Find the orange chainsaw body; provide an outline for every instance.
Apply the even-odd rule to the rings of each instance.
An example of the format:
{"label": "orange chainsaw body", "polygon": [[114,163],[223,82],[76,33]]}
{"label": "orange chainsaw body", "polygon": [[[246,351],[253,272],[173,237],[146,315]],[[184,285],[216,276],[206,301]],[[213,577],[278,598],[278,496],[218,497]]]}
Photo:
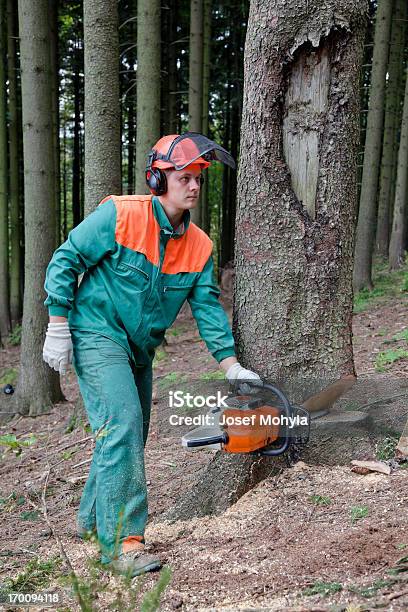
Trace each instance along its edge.
{"label": "orange chainsaw body", "polygon": [[279,436],[279,419],[281,412],[278,408],[263,405],[256,408],[243,410],[238,408],[229,408],[223,411],[221,425],[222,429],[228,434],[228,440],[223,446],[223,451],[231,453],[248,453],[265,447],[276,441]]}

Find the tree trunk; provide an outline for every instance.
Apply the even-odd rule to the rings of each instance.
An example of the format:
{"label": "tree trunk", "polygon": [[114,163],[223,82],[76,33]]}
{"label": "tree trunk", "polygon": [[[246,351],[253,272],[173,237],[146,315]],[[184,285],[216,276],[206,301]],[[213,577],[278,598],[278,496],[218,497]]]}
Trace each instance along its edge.
{"label": "tree trunk", "polygon": [[80,188],[81,178],[80,174],[81,170],[80,159],[80,124],[81,120],[80,109],[80,71],[79,52],[78,39],[74,45],[73,70],[72,78],[73,82],[74,102],[73,148],[72,167],[72,201],[73,227],[75,227],[82,221],[81,212],[81,192]]}
{"label": "tree trunk", "polygon": [[177,36],[178,0],[171,0],[170,4],[169,27],[168,67],[168,85],[169,95],[168,108],[169,110],[168,125],[169,134],[176,134],[178,127],[178,105],[177,92],[178,88],[177,73],[177,53],[176,44]]}
{"label": "tree trunk", "polygon": [[[136,98],[135,87],[131,87],[136,83],[136,74],[135,67],[136,59],[135,46],[129,50],[128,56],[130,67],[128,86],[130,89],[127,96],[128,104],[128,156],[127,179],[127,194],[134,194],[135,153],[136,141],[136,117],[135,108]],[[130,24],[130,41],[132,45],[136,44],[137,29],[135,20],[137,12],[136,2],[130,2],[130,17],[133,18]]]}
{"label": "tree trunk", "polygon": [[379,0],[377,11],[374,42],[372,74],[366,138],[364,156],[361,192],[356,239],[354,274],[354,289],[358,291],[364,287],[372,287],[371,271],[376,222],[378,182],[380,167],[384,117],[384,103],[392,13],[394,0]]}
{"label": "tree trunk", "polygon": [[9,199],[10,221],[10,310],[12,327],[20,320],[22,313],[21,278],[21,253],[20,240],[21,236],[20,213],[19,172],[18,140],[19,136],[18,127],[18,114],[16,50],[17,22],[17,8],[13,0],[7,0],[8,62],[9,97],[8,111],[9,123]]}
{"label": "tree trunk", "polygon": [[131,95],[128,101],[128,157],[127,180],[127,194],[134,194],[134,184],[135,162],[135,155],[136,127],[135,120],[136,122],[135,109],[135,99],[134,95]]}
{"label": "tree trunk", "polygon": [[392,163],[393,169],[393,178],[390,191],[390,214],[389,218],[390,232],[392,227],[393,219],[393,208],[395,199],[399,146],[398,147],[402,117],[403,106],[405,91],[405,81],[406,71],[404,61],[406,55],[404,41],[406,40],[408,15],[408,6],[404,3],[401,15],[402,34],[401,32],[402,44],[401,53],[399,63],[397,111],[395,117],[395,137],[396,141],[393,151],[393,159]]}
{"label": "tree trunk", "polygon": [[20,370],[15,399],[17,412],[34,416],[48,411],[54,402],[62,398],[59,386],[59,376],[42,360],[42,350],[47,322],[47,311],[43,304],[46,296],[44,290],[45,271],[55,247],[55,168],[53,156],[51,79],[48,8],[48,0],[37,0],[34,4],[29,0],[18,0],[19,16],[23,129],[25,213],[25,284],[23,314]]}
{"label": "tree trunk", "polygon": [[[212,0],[204,0],[203,35],[203,69],[202,114],[202,134],[209,135],[209,104],[210,82],[210,70],[211,62],[210,58],[211,48],[211,28]],[[201,227],[208,235],[210,231],[209,188],[208,169],[205,173],[205,182],[201,190],[201,194],[200,198],[201,204]]]}
{"label": "tree trunk", "polygon": [[[239,359],[243,365],[256,371],[264,378],[307,386],[306,391],[322,389],[329,381],[354,372],[351,336],[353,234],[357,197],[356,170],[359,135],[359,83],[367,5],[365,0],[312,0],[301,5],[295,0],[255,0],[251,4],[245,53],[244,105],[241,134],[236,233],[236,271],[234,327]],[[194,487],[171,513],[172,518],[194,516],[202,513],[202,506],[209,513],[228,506],[281,463],[246,455],[234,456],[218,453]],[[341,14],[341,27],[336,19]]]}
{"label": "tree trunk", "polygon": [[407,72],[402,122],[401,126],[396,186],[392,230],[390,242],[389,257],[389,266],[391,270],[401,267],[404,261],[404,247],[407,207],[408,191],[407,187],[408,179],[408,82],[408,67]]}
{"label": "tree trunk", "polygon": [[403,21],[406,17],[406,0],[395,0],[394,15],[391,34],[386,97],[383,144],[381,168],[377,225],[376,246],[377,253],[385,258],[388,254],[390,229],[390,219],[392,184],[395,178],[394,165],[394,153],[397,148],[398,123],[400,99],[399,94],[399,79],[403,60],[404,38],[404,32]]}
{"label": "tree trunk", "polygon": [[148,192],[145,180],[145,172],[147,156],[150,149],[160,137],[160,89],[161,77],[160,73],[161,65],[161,51],[160,4],[159,0],[138,0],[138,7],[137,38],[138,43],[137,52],[137,121],[135,193],[142,194]]}
{"label": "tree trunk", "polygon": [[[223,267],[231,260],[231,255],[233,250],[232,243],[231,218],[230,179],[231,174],[229,166],[224,165],[222,169],[222,200],[221,249],[220,266]],[[230,146],[231,124],[231,85],[230,78],[231,70],[230,53],[227,54],[227,75],[225,109],[225,113],[223,143],[224,149],[229,150]]]}
{"label": "tree trunk", "polygon": [[9,248],[8,225],[8,182],[7,129],[6,106],[6,88],[5,59],[7,46],[6,43],[6,9],[5,0],[0,0],[0,115],[0,332],[2,336],[7,336],[11,327],[10,322],[9,299]]}
{"label": "tree trunk", "polygon": [[[202,133],[202,115],[203,93],[203,8],[204,0],[191,0],[190,5],[190,39],[189,62],[189,104],[188,108],[189,120],[189,130]],[[190,211],[192,221],[201,227],[201,200],[199,200],[195,208]]]}
{"label": "tree trunk", "polygon": [[84,60],[86,77],[85,84],[85,191],[85,216],[94,210],[101,199],[110,194],[120,193],[121,187],[120,127],[118,18],[117,3],[109,0],[84,0]]}
{"label": "tree trunk", "polygon": [[52,108],[52,124],[54,153],[53,157],[55,165],[54,177],[55,183],[54,192],[55,190],[55,201],[54,205],[56,222],[55,226],[56,230],[55,243],[57,248],[61,243],[61,221],[60,198],[60,171],[59,138],[59,64],[58,41],[58,18],[59,4],[58,0],[49,0],[50,39],[51,82]]}
{"label": "tree trunk", "polygon": [[67,136],[66,119],[64,116],[63,133],[63,163],[62,161],[63,169],[63,224],[63,240],[65,241],[68,235],[67,218],[67,155]]}

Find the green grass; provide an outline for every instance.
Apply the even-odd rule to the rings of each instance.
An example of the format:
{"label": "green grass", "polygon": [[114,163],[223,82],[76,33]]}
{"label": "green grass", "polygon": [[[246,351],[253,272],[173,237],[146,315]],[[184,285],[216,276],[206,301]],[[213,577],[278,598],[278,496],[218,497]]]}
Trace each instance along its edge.
{"label": "green grass", "polygon": [[21,512],[20,517],[21,520],[33,521],[37,521],[40,517],[39,512],[37,511],[23,511],[25,512]]}
{"label": "green grass", "polygon": [[184,333],[185,329],[181,327],[173,327],[167,331],[168,334],[172,336],[176,337]]}
{"label": "green grass", "polygon": [[225,380],[225,376],[224,372],[220,370],[215,370],[217,371],[204,373],[200,375],[200,380],[206,381]]}
{"label": "green grass", "polygon": [[8,434],[0,435],[0,447],[3,446],[9,450],[13,450],[16,455],[20,455],[23,449],[31,446],[37,442],[37,438],[31,433],[24,439],[20,438],[18,440],[14,434]]}
{"label": "green grass", "polygon": [[187,375],[177,372],[170,372],[162,378],[158,380],[158,385],[161,389],[165,389],[173,385],[178,384],[185,383],[187,379]]}
{"label": "green grass", "polygon": [[349,402],[342,408],[345,411],[358,411],[360,407],[360,403],[354,400]]}
{"label": "green grass", "polygon": [[[71,593],[78,603],[81,610],[85,612],[94,612],[101,609],[97,603],[103,595],[107,595],[110,603],[105,602],[104,610],[131,612],[138,610],[142,612],[155,612],[160,609],[160,600],[172,577],[172,569],[168,566],[164,566],[160,572],[154,586],[149,590],[142,593],[146,580],[146,575],[142,575],[135,579],[130,576],[116,574],[115,581],[106,580],[106,568],[96,559],[88,557],[86,574],[69,573],[58,577],[58,582],[61,586],[70,587]],[[72,608],[70,607],[60,609],[69,612]]]}
{"label": "green grass", "polygon": [[377,355],[375,363],[375,368],[377,372],[386,372],[386,366],[390,365],[402,359],[408,359],[408,349],[398,348],[396,349],[389,349],[386,351],[381,352]]}
{"label": "green grass", "polygon": [[370,598],[376,595],[378,591],[384,588],[391,586],[395,582],[392,580],[386,580],[381,579],[374,581],[371,585],[359,587],[351,585],[348,587],[348,591],[352,592],[365,598]]}
{"label": "green grass", "polygon": [[316,494],[310,496],[309,499],[310,502],[317,506],[327,506],[331,504],[332,502],[331,498],[326,496]]}
{"label": "green grass", "polygon": [[164,566],[160,573],[159,579],[155,586],[147,593],[145,595],[141,603],[140,612],[154,612],[159,609],[161,596],[167,587],[171,580],[172,574],[170,567]]}
{"label": "green grass", "polygon": [[23,505],[26,501],[24,496],[18,495],[14,490],[11,494],[6,497],[0,497],[0,512],[12,512],[19,506]]}
{"label": "green grass", "polygon": [[392,337],[392,340],[396,341],[400,341],[403,340],[407,342],[408,342],[408,328],[406,328],[400,332],[396,334]]}
{"label": "green grass", "polygon": [[66,427],[64,431],[64,434],[72,433],[74,431],[78,428],[83,427],[85,425],[83,417],[77,409],[75,409],[72,414],[71,414]]}
{"label": "green grass", "polygon": [[167,358],[167,353],[162,349],[157,349],[155,353],[155,356],[153,361],[153,365],[155,365],[155,363],[162,361]]}
{"label": "green grass", "polygon": [[320,595],[327,596],[335,594],[341,591],[343,588],[341,584],[336,582],[329,582],[317,581],[311,586],[303,590],[302,594],[306,596],[316,595]]}
{"label": "green grass", "polygon": [[69,460],[79,449],[78,447],[74,447],[74,448],[66,450],[61,453],[61,458],[64,460]]}
{"label": "green grass", "polygon": [[351,519],[351,520],[353,524],[362,519],[368,516],[369,512],[369,510],[367,506],[355,506],[350,509]]}
{"label": "green grass", "polygon": [[3,583],[3,589],[7,592],[16,592],[21,593],[38,592],[47,588],[50,584],[51,579],[57,575],[60,571],[61,559],[56,557],[46,561],[40,561],[37,557],[27,562],[23,572],[19,574],[14,578],[6,578]]}
{"label": "green grass", "polygon": [[18,376],[18,372],[17,368],[7,368],[3,370],[2,371],[0,377],[0,385],[5,385],[9,384],[14,385],[16,381]]}
{"label": "green grass", "polygon": [[8,343],[13,346],[17,346],[21,344],[21,336],[22,328],[20,324],[16,324],[11,332],[8,337]]}
{"label": "green grass", "polygon": [[408,575],[408,556],[404,556],[402,557],[396,561],[394,567],[392,568],[387,571],[388,574],[397,576],[403,573],[403,574],[407,573]]}
{"label": "green grass", "polygon": [[356,294],[354,298],[354,313],[359,313],[368,309],[383,299],[395,297],[399,297],[404,293],[408,292],[408,266],[406,265],[398,271],[388,272],[387,262],[378,262],[374,265],[373,276],[373,280],[374,288],[371,290],[367,289],[363,289]]}
{"label": "green grass", "polygon": [[398,445],[399,436],[389,435],[384,438],[377,443],[376,448],[376,460],[387,461],[394,458],[396,446]]}
{"label": "green grass", "polygon": [[380,329],[378,330],[377,331],[377,335],[383,337],[381,336],[385,336],[388,332],[388,330],[386,329]]}

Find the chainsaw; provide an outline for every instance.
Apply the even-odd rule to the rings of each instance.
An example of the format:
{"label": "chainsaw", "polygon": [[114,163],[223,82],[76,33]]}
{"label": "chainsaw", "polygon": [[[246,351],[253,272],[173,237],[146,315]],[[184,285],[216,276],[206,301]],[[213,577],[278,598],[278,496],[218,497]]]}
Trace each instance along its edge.
{"label": "chainsaw", "polygon": [[[311,420],[327,415],[331,405],[355,382],[355,376],[349,376],[337,381],[299,406],[290,402],[286,394],[278,387],[261,380],[248,380],[235,386],[235,394],[229,395],[223,406],[212,409],[209,415],[212,420],[210,425],[199,427],[182,436],[182,445],[189,449],[207,446],[229,453],[247,453],[275,457],[285,454],[290,463],[299,459],[302,448],[309,442]],[[265,399],[265,390],[271,398]]]}

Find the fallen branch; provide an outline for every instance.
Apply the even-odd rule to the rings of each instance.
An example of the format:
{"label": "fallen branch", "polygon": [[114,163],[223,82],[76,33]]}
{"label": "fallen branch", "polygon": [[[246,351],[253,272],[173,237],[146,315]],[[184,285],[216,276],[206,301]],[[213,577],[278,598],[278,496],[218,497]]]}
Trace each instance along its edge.
{"label": "fallen branch", "polygon": [[91,459],[87,459],[79,463],[72,466],[71,469],[73,469],[83,465],[88,464],[92,462],[92,457]]}
{"label": "fallen branch", "polygon": [[367,408],[380,403],[387,403],[395,399],[397,399],[403,397],[407,397],[407,393],[402,393],[404,394],[398,394],[387,398],[383,398],[367,403],[357,409],[361,410],[361,411]]}

